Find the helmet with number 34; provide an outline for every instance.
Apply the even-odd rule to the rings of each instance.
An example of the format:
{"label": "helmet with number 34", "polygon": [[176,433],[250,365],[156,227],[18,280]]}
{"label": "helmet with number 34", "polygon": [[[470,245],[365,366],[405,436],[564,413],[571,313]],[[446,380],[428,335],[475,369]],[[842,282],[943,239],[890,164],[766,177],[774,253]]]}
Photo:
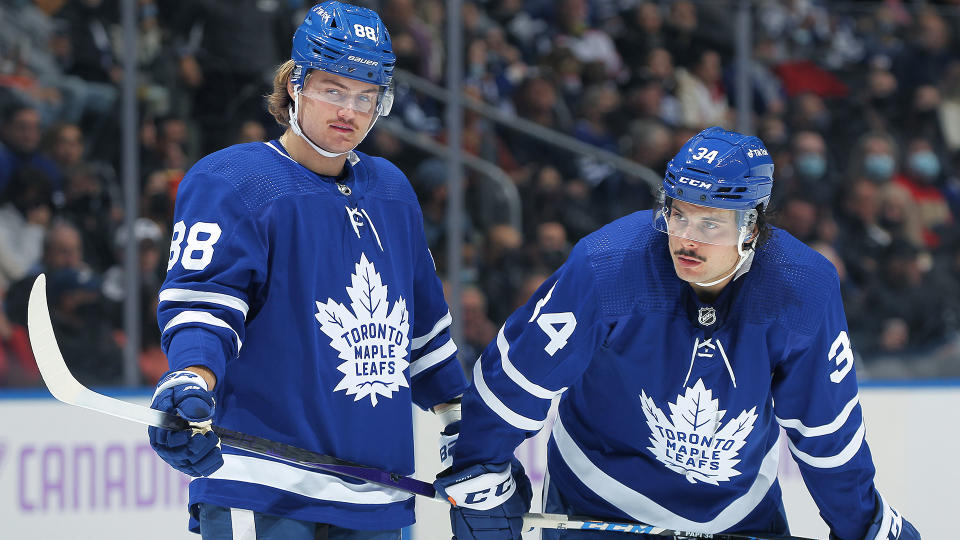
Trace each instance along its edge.
{"label": "helmet with number 34", "polygon": [[[747,136],[718,127],[711,127],[692,137],[668,164],[660,193],[659,204],[654,216],[654,227],[668,234],[708,244],[743,246],[751,236],[759,214],[763,212],[769,202],[773,183],[773,162],[766,148],[757,137]],[[735,211],[733,221],[705,218],[691,224],[681,212],[674,211],[673,201],[680,201],[704,207]]]}

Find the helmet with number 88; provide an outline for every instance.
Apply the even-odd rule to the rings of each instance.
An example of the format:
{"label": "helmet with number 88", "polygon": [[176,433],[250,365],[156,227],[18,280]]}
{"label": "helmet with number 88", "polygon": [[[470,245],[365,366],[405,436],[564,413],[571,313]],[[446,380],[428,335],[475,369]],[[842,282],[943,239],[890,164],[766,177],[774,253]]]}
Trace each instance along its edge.
{"label": "helmet with number 88", "polygon": [[294,33],[291,57],[295,64],[290,81],[297,90],[302,89],[311,70],[320,70],[359,81],[375,84],[380,87],[376,112],[378,116],[388,116],[394,98],[391,88],[395,59],[389,34],[378,14],[372,10],[335,1],[330,1],[317,5],[310,9],[303,22]]}

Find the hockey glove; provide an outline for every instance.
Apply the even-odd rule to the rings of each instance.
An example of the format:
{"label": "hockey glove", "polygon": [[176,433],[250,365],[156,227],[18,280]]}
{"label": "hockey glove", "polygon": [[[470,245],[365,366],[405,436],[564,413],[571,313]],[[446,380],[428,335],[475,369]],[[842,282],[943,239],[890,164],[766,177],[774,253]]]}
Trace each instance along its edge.
{"label": "hockey glove", "polygon": [[223,463],[217,435],[209,429],[209,422],[213,416],[215,401],[212,393],[208,391],[206,383],[200,375],[189,371],[176,371],[167,374],[159,382],[153,397],[151,408],[178,415],[192,424],[192,428],[176,431],[150,426],[148,432],[151,445],[160,457],[174,468],[191,476],[208,476],[218,469]]}
{"label": "hockey glove", "polygon": [[456,421],[445,427],[440,436],[440,458],[442,470],[452,467],[453,461],[453,456],[454,448],[458,439],[460,427],[460,421]]}
{"label": "hockey glove", "polygon": [[461,415],[461,397],[459,396],[450,401],[433,407],[432,409],[439,417],[444,427],[441,432],[439,444],[440,448],[441,471],[453,466],[453,451],[459,435]]}
{"label": "hockey glove", "polygon": [[511,462],[493,465],[475,465],[458,472],[443,471],[434,484],[434,488],[451,502],[451,526],[456,540],[519,540],[523,529],[521,516],[529,510],[532,497],[531,484],[518,460],[514,457]]}
{"label": "hockey glove", "polygon": [[921,536],[914,526],[909,522],[897,511],[888,505],[881,498],[877,511],[874,516],[870,527],[864,537],[865,540],[921,540]]}

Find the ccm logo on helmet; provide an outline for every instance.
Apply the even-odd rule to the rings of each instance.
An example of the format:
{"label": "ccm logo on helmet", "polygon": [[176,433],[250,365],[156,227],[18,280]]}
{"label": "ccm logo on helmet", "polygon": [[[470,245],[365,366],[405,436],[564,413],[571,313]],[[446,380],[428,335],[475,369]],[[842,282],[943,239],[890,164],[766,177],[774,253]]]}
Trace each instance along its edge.
{"label": "ccm logo on helmet", "polygon": [[354,56],[350,55],[352,56],[348,56],[348,60],[351,61],[373,66],[379,65],[379,62],[375,61]]}
{"label": "ccm logo on helmet", "polygon": [[692,187],[699,187],[705,189],[709,189],[712,185],[711,183],[707,183],[699,180],[681,176],[678,180],[682,183],[689,185]]}

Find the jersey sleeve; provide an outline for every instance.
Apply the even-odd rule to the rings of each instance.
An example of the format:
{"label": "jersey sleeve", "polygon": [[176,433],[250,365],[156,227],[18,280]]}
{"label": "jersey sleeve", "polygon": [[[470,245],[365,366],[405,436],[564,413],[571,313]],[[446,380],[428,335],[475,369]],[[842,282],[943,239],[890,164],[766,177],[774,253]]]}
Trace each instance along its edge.
{"label": "jersey sleeve", "polygon": [[773,379],[774,408],[777,421],[786,431],[790,451],[798,465],[807,487],[835,538],[856,540],[863,537],[879,504],[885,505],[873,485],[875,470],[865,436],[865,426],[860,403],[852,350],[838,284],[834,277],[832,291],[828,295],[818,330],[809,336],[791,335],[785,360],[775,368]]}
{"label": "jersey sleeve", "polygon": [[449,401],[463,393],[467,384],[463,369],[457,357],[457,346],[450,334],[452,318],[443,294],[442,284],[436,273],[433,257],[427,248],[424,234],[419,230],[422,241],[416,244],[418,248],[416,253],[414,295],[415,316],[412,324],[410,378],[412,398],[415,404],[424,409]]}
{"label": "jersey sleeve", "polygon": [[167,275],[159,293],[158,320],[161,331],[161,345],[168,359],[170,370],[176,370],[195,365],[207,367],[222,381],[227,361],[238,356],[245,338],[245,322],[250,314],[251,298],[256,297],[266,279],[267,241],[249,210],[230,182],[215,174],[191,171],[180,184],[177,196]]}
{"label": "jersey sleeve", "polygon": [[591,268],[579,244],[563,266],[540,286],[527,303],[512,314],[475,364],[472,373],[472,382],[463,399],[461,433],[454,456],[455,468],[460,469],[479,463],[498,463],[508,461],[516,448],[523,440],[536,434],[544,425],[552,400],[561,394],[582,375],[603,337],[605,325],[598,300]]}

